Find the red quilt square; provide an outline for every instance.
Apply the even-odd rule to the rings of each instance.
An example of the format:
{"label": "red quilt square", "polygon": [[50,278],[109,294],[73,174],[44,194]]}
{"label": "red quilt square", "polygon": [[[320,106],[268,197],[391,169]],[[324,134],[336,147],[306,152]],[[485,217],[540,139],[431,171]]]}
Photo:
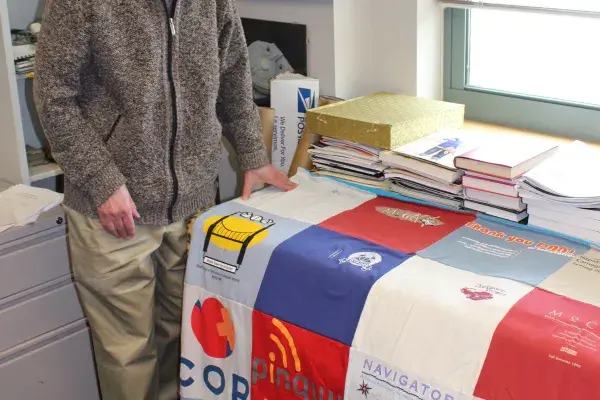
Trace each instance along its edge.
{"label": "red quilt square", "polygon": [[539,289],[534,289],[510,310],[495,331],[474,395],[484,399],[505,400],[523,399],[532,400],[552,400],[600,398],[600,380],[597,375],[600,370],[600,308]]}
{"label": "red quilt square", "polygon": [[279,400],[305,398],[332,399],[336,400],[344,398],[344,390],[349,358],[349,347],[343,344],[316,334],[257,311],[253,311],[252,359],[253,357],[251,395],[252,399],[269,400]]}
{"label": "red quilt square", "polygon": [[455,212],[417,204],[403,202],[398,200],[382,197],[378,197],[366,202],[354,209],[343,212],[321,223],[321,227],[407,253],[415,253],[433,244],[467,223],[475,219],[475,214]]}

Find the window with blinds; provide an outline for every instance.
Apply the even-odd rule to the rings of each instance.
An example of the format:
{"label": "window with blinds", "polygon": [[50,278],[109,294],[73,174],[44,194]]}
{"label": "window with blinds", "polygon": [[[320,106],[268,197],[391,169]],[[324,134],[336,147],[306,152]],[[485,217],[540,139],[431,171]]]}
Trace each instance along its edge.
{"label": "window with blinds", "polygon": [[472,8],[477,7],[482,8],[520,10],[549,12],[569,14],[600,14],[600,2],[597,0],[438,0],[439,2],[451,7],[457,7]]}
{"label": "window with blinds", "polygon": [[600,141],[600,58],[594,44],[600,36],[600,0],[439,0],[445,7],[445,37],[446,55],[445,100],[465,103],[468,117],[581,138]]}

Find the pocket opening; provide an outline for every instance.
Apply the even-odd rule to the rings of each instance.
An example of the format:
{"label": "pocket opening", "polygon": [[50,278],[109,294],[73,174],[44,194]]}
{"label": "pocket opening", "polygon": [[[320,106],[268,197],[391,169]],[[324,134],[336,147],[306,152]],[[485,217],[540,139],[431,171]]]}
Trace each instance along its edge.
{"label": "pocket opening", "polygon": [[119,114],[117,117],[104,141],[107,144],[112,137],[120,121],[122,116]]}

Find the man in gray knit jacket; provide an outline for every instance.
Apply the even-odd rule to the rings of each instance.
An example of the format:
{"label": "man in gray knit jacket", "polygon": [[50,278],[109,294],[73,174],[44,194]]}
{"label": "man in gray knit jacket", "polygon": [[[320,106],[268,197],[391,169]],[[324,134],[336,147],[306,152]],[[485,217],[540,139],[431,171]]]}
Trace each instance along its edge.
{"label": "man in gray knit jacket", "polygon": [[210,206],[216,196],[216,181],[221,154],[221,134],[226,135],[234,145],[245,176],[243,197],[248,197],[253,186],[267,182],[288,191],[295,186],[269,163],[261,137],[259,117],[253,103],[246,42],[233,0],[48,0],[36,56],[35,97],[42,124],[54,156],[65,172],[65,204],[68,216],[71,260],[78,292],[90,323],[102,394],[105,400],[177,399],[181,307],[186,247],[186,221],[196,213]]}

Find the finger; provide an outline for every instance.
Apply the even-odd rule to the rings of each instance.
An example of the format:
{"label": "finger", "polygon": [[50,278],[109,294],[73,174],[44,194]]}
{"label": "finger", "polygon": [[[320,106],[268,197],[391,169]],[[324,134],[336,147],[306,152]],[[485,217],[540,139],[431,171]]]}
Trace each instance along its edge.
{"label": "finger", "polygon": [[289,182],[285,184],[280,188],[283,190],[287,192],[288,191],[294,190],[298,185],[292,182]]}
{"label": "finger", "polygon": [[282,190],[287,191],[294,189],[294,188],[298,186],[288,178],[285,174],[282,174],[277,176],[275,181],[272,184]]}
{"label": "finger", "polygon": [[134,221],[133,216],[132,214],[128,214],[122,217],[122,219],[123,224],[126,234],[126,238],[133,238],[135,235],[135,225]]}
{"label": "finger", "polygon": [[136,206],[134,202],[132,200],[131,202],[133,218],[137,220],[139,220],[141,218],[139,214]]}
{"label": "finger", "polygon": [[113,220],[113,222],[115,229],[117,233],[117,237],[122,238],[120,239],[125,239],[127,238],[127,234],[123,221],[122,217],[116,216]]}
{"label": "finger", "polygon": [[287,191],[295,189],[297,186],[298,188],[298,184],[288,179],[285,183],[283,189]]}
{"label": "finger", "polygon": [[254,183],[252,178],[246,177],[244,181],[242,192],[242,200],[248,200],[251,194]]}
{"label": "finger", "polygon": [[103,220],[105,221],[101,220],[101,223],[105,230],[106,231],[111,235],[117,237],[118,237],[118,233],[116,230],[114,225],[112,221],[105,219]]}

